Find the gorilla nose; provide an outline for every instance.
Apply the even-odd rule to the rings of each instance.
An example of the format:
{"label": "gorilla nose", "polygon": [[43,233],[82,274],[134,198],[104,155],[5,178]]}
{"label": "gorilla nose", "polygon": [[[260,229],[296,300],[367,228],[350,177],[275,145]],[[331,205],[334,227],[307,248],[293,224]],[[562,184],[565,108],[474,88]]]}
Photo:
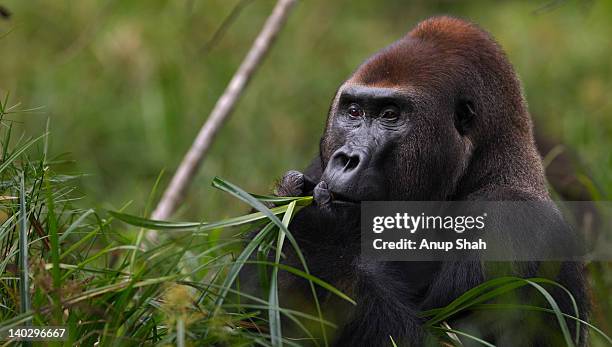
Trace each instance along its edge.
{"label": "gorilla nose", "polygon": [[337,194],[350,194],[350,190],[355,186],[359,178],[360,173],[368,161],[368,155],[366,149],[354,149],[343,147],[338,150],[333,154],[325,171],[324,176],[327,180],[332,191]]}
{"label": "gorilla nose", "polygon": [[358,167],[361,160],[359,153],[354,153],[350,154],[343,152],[336,152],[332,159],[332,163],[337,171],[344,173],[349,174]]}

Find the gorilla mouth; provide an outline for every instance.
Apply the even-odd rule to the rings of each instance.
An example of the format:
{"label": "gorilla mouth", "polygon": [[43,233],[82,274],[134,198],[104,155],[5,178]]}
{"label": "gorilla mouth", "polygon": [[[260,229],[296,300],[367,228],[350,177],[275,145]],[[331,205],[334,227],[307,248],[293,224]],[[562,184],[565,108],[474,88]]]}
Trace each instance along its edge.
{"label": "gorilla mouth", "polygon": [[333,190],[333,188],[330,188],[326,181],[322,181],[317,184],[313,190],[313,194],[314,200],[318,205],[323,206],[331,206],[332,204],[338,206],[359,206],[362,199],[353,195],[349,195],[345,193],[338,192],[339,189]]}

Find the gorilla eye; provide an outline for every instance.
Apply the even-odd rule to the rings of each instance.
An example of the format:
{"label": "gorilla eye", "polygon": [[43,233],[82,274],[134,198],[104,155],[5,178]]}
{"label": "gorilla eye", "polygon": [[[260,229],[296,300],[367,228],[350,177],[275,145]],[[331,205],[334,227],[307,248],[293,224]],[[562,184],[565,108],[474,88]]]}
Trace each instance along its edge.
{"label": "gorilla eye", "polygon": [[350,117],[354,118],[358,118],[362,116],[363,116],[363,111],[359,105],[355,104],[351,104],[348,109],[348,113]]}
{"label": "gorilla eye", "polygon": [[392,108],[388,108],[383,111],[382,112],[380,116],[385,119],[390,120],[394,120],[398,118],[398,112],[396,109]]}

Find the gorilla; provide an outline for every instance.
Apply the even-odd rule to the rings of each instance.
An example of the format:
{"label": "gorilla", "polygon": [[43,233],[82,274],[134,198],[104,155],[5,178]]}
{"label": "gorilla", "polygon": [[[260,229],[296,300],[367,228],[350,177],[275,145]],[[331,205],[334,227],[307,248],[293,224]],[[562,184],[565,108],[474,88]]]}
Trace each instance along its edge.
{"label": "gorilla", "polygon": [[[318,155],[304,172],[289,170],[277,185],[276,194],[280,196],[314,196],[314,203],[298,212],[289,227],[302,249],[311,272],[354,298],[358,305],[352,306],[323,291],[319,292],[326,316],[339,324],[334,340],[337,346],[391,346],[390,335],[399,346],[419,346],[431,344],[431,336],[424,331],[419,312],[444,306],[468,290],[495,276],[547,277],[560,283],[571,292],[577,303],[581,318],[585,319],[589,309],[583,264],[579,261],[492,263],[477,260],[424,262],[374,262],[363,259],[360,253],[360,201],[551,201],[547,188],[541,158],[535,146],[531,120],[518,78],[504,52],[489,34],[472,23],[452,17],[435,17],[421,22],[405,36],[367,59],[338,89],[332,101]],[[477,332],[478,336],[498,346],[557,346],[565,344],[555,317],[548,313],[495,311],[495,314],[463,313],[448,323],[453,328]],[[286,305],[303,305],[310,292],[304,281],[286,273],[278,286],[287,293],[282,299]],[[550,291],[564,313],[573,314],[572,303],[562,290],[553,287]],[[286,262],[299,267],[296,255],[286,246]],[[533,304],[536,294],[526,291],[520,294],[527,304]],[[518,241],[529,241],[529,234],[509,236]],[[574,321],[567,319],[572,335],[577,333]],[[585,331],[581,331],[580,345],[586,345]],[[548,232],[554,243],[555,229]],[[465,339],[466,346],[476,342]]]}

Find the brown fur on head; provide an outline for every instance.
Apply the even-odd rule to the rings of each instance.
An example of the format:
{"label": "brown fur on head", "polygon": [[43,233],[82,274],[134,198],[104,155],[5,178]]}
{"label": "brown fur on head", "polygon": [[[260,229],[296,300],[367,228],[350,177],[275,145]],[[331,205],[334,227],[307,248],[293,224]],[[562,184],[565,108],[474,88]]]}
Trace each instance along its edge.
{"label": "brown fur on head", "polygon": [[[388,198],[407,200],[463,198],[489,185],[506,185],[527,191],[536,199],[548,199],[540,158],[534,145],[531,120],[523,97],[520,83],[504,52],[489,34],[474,24],[453,17],[435,17],[422,22],[405,36],[366,60],[339,89],[332,104],[321,148],[323,167],[342,144],[338,141],[339,134],[333,127],[338,116],[340,95],[347,87],[358,86],[389,88],[406,92],[414,97],[414,113],[409,115],[412,129],[400,142],[397,150],[388,157],[385,169],[396,180],[386,184],[400,188]],[[475,115],[467,131],[457,131],[457,107],[465,102]]]}

